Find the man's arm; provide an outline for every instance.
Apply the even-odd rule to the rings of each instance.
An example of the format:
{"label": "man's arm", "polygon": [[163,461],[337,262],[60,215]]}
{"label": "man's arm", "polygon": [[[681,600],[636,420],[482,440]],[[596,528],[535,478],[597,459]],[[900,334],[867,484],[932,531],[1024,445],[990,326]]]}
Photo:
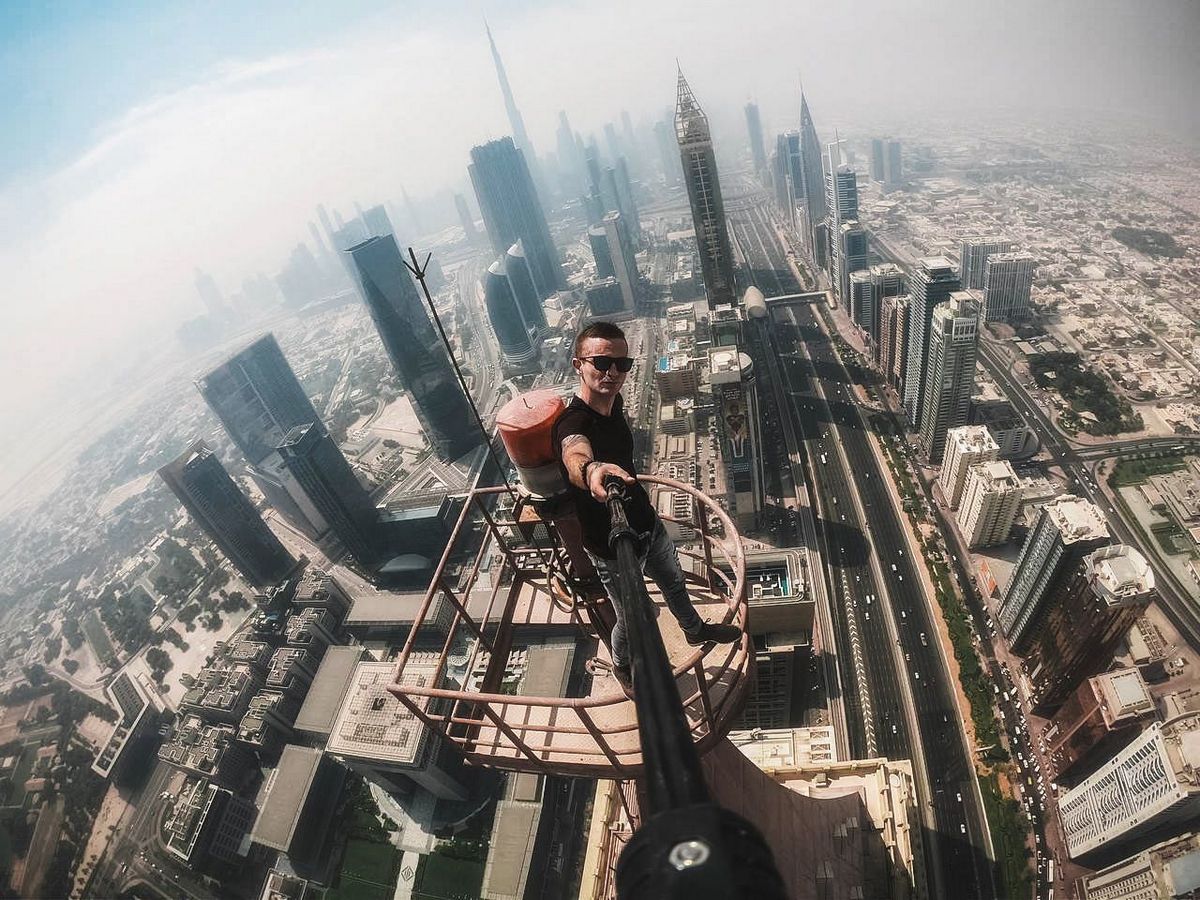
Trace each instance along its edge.
{"label": "man's arm", "polygon": [[[607,498],[603,485],[605,475],[610,474],[615,475],[630,485],[636,481],[631,475],[618,465],[604,462],[594,462],[594,455],[590,442],[585,435],[577,433],[568,435],[561,440],[563,464],[573,485],[580,489],[589,491],[598,502],[605,502]],[[586,467],[586,482],[584,473]]]}

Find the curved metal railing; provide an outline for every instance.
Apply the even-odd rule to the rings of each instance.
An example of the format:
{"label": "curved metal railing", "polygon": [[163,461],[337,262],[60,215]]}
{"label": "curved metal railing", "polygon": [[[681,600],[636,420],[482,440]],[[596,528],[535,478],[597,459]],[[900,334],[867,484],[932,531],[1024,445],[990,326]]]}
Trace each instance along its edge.
{"label": "curved metal railing", "polygon": [[[566,556],[551,527],[543,522],[500,517],[497,507],[507,498],[519,509],[518,496],[505,487],[475,489],[467,498],[398,658],[389,690],[429,728],[445,737],[476,763],[511,770],[591,774],[630,778],[642,764],[633,704],[616,685],[578,697],[511,695],[497,690],[520,628],[552,625],[556,607],[544,586],[547,570],[564,572]],[[754,655],[748,634],[744,549],[733,522],[715,502],[689,485],[656,476],[641,476],[638,480],[688,494],[693,500],[691,521],[663,518],[693,528],[700,535],[699,549],[680,548],[694,601],[725,604],[723,620],[741,626],[744,636],[735,644],[690,649],[674,662],[674,674],[694,740],[702,751],[729,730],[745,699]],[[471,615],[472,598],[486,570],[494,582],[482,616]],[[460,679],[450,676],[448,663],[456,648],[468,657]],[[481,681],[492,690],[474,690],[470,685],[484,651],[488,656]],[[427,664],[411,667],[415,652],[428,661],[431,651],[438,654],[430,675]],[[451,560],[463,561],[454,585],[449,582]],[[525,619],[514,621],[514,611],[524,603]],[[501,558],[498,565],[484,566],[497,552]],[[576,612],[571,612],[575,627],[584,627]],[[709,526],[715,516],[721,534]],[[478,538],[476,548],[460,546]]]}

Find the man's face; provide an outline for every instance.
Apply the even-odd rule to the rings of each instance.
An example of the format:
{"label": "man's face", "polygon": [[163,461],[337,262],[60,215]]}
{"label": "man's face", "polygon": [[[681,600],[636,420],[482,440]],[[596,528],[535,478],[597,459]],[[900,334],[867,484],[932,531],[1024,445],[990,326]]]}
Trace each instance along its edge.
{"label": "man's face", "polygon": [[591,337],[584,340],[580,348],[579,356],[573,360],[573,366],[579,373],[582,382],[594,393],[605,396],[615,396],[620,390],[628,374],[619,372],[615,365],[609,367],[607,372],[601,373],[592,362],[591,358],[604,356],[618,359],[628,357],[628,345],[624,339],[611,339]]}

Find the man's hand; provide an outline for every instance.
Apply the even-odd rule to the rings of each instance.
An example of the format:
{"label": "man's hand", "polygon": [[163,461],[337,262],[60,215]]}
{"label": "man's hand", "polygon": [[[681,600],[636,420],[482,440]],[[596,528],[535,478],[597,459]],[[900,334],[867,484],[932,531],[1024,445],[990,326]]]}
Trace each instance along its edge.
{"label": "man's hand", "polygon": [[612,475],[618,477],[631,486],[637,480],[617,464],[598,462],[589,466],[587,472],[588,488],[593,496],[598,502],[605,503],[607,499],[607,492],[604,486],[605,476]]}

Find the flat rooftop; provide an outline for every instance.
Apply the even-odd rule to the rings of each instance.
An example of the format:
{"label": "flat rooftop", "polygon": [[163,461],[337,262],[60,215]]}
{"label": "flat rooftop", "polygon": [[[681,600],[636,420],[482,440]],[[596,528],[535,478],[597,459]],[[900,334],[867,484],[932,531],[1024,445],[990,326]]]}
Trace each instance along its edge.
{"label": "flat rooftop", "polygon": [[312,682],[294,725],[295,731],[329,736],[363,650],[362,646],[335,646],[328,649]]}
{"label": "flat rooftop", "polygon": [[292,842],[311,787],[323,754],[319,749],[287,745],[273,774],[266,793],[266,798],[252,830],[251,841],[286,853]]}
{"label": "flat rooftop", "polygon": [[[392,681],[396,665],[391,662],[363,662],[357,664],[328,741],[327,750],[342,756],[411,767],[419,767],[425,736],[425,727],[403,703],[386,689]],[[439,654],[432,652],[415,652],[409,657],[402,682],[421,686],[428,684],[433,674]]]}
{"label": "flat rooftop", "polygon": [[1099,508],[1088,500],[1071,495],[1064,495],[1049,502],[1043,507],[1062,536],[1063,541],[1068,544],[1076,542],[1108,537],[1109,533],[1106,522]]}

